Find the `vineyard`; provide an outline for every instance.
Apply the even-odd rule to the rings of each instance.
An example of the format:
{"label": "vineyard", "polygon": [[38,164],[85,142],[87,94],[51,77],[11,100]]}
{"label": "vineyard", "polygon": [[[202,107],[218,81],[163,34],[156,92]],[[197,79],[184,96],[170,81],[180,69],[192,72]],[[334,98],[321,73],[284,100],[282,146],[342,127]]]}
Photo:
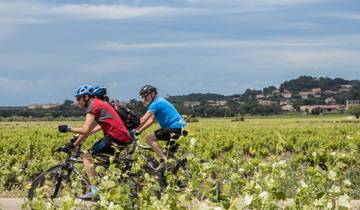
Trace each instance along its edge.
{"label": "vineyard", "polygon": [[[181,146],[178,153],[187,156],[187,166],[193,175],[185,189],[180,189],[173,183],[176,178],[171,173],[167,174],[168,186],[158,199],[153,192],[159,188],[151,175],[146,176],[143,181],[143,188],[136,199],[129,197],[129,185],[118,183],[119,170],[113,167],[108,170],[96,168],[106,174],[103,178],[98,180],[100,191],[100,201],[88,206],[74,197],[74,187],[67,188],[60,199],[55,202],[48,201],[40,197],[31,202],[27,201],[23,207],[28,210],[30,205],[35,209],[69,209],[73,207],[80,209],[132,209],[134,202],[139,209],[299,209],[349,209],[351,200],[360,200],[360,120],[348,120],[344,115],[335,117],[306,117],[245,119],[245,121],[233,121],[229,119],[202,119],[198,122],[188,124],[189,135],[178,140]],[[61,161],[63,155],[53,155],[52,151],[57,147],[63,145],[72,135],[57,133],[56,125],[64,122],[12,122],[0,124],[0,196],[8,196],[17,191],[17,197],[25,197],[33,178],[41,172]],[[98,134],[86,140],[84,148],[88,148],[102,134]],[[81,122],[65,122],[71,126],[81,125]],[[132,170],[140,170],[140,164],[135,164]],[[292,204],[285,205],[290,199]]]}

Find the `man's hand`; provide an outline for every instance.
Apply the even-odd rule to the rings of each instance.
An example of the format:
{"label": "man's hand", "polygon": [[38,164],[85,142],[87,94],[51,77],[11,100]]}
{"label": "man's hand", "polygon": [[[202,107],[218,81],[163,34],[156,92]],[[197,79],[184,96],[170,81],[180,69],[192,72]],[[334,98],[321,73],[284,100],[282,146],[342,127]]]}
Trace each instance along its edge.
{"label": "man's hand", "polygon": [[139,136],[141,133],[141,131],[139,130],[135,130],[134,134],[135,136]]}
{"label": "man's hand", "polygon": [[59,132],[64,133],[72,131],[71,130],[71,128],[67,125],[63,124],[65,125],[59,125],[58,128]]}

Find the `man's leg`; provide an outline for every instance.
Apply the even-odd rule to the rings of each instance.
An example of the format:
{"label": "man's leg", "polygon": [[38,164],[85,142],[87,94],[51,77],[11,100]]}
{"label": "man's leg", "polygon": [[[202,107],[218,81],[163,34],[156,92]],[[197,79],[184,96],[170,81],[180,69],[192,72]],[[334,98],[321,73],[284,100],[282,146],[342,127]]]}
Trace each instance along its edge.
{"label": "man's leg", "polygon": [[90,184],[93,185],[95,181],[95,172],[93,167],[93,163],[91,155],[89,153],[85,153],[83,156],[83,161],[84,167],[89,178]]}
{"label": "man's leg", "polygon": [[86,200],[90,200],[97,199],[93,197],[96,193],[97,189],[95,183],[96,182],[95,177],[95,172],[94,168],[91,154],[87,153],[86,153],[82,156],[84,167],[88,176],[90,184],[91,184],[91,192],[89,192],[81,196],[78,197],[81,199]]}
{"label": "man's leg", "polygon": [[159,157],[161,160],[165,160],[166,157],[162,151],[160,146],[158,142],[156,141],[157,139],[154,133],[153,133],[146,136],[146,140],[148,144],[152,149]]}
{"label": "man's leg", "polygon": [[94,195],[95,195],[97,191],[96,182],[96,174],[94,169],[94,165],[92,156],[97,154],[100,153],[106,153],[110,147],[109,148],[109,143],[105,140],[107,140],[106,137],[103,137],[103,138],[99,140],[91,147],[90,151],[86,153],[82,156],[84,167],[88,176],[90,184],[91,184],[91,192],[85,194],[85,195],[78,197],[85,200],[87,200],[94,199]]}

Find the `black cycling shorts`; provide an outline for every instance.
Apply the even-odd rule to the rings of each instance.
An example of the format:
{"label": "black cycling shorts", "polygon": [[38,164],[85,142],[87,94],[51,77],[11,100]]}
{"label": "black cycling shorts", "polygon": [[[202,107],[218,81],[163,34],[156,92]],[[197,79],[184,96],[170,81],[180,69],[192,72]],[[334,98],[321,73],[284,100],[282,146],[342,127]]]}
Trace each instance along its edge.
{"label": "black cycling shorts", "polygon": [[110,136],[105,136],[99,140],[93,144],[93,145],[89,151],[90,154],[94,156],[94,155],[101,154],[107,154],[114,155],[115,151],[114,145],[118,150],[122,150],[128,145],[130,144],[123,142],[122,142]]}
{"label": "black cycling shorts", "polygon": [[154,132],[157,140],[161,140],[168,141],[171,139],[178,139],[181,135],[182,128],[162,128],[160,129],[159,129]]}

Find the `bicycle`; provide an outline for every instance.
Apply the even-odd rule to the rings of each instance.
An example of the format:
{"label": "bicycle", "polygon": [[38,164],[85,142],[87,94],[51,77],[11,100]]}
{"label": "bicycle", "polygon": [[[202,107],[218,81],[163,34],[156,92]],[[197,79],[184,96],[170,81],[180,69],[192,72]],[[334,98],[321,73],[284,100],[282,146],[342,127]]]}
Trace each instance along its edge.
{"label": "bicycle", "polygon": [[[79,145],[71,150],[65,147],[59,147],[54,150],[52,154],[59,153],[64,153],[67,155],[63,162],[51,167],[39,175],[34,179],[28,192],[28,198],[31,202],[35,197],[40,196],[49,200],[52,201],[56,198],[61,197],[61,194],[64,189],[68,188],[75,193],[75,197],[83,194],[89,191],[91,186],[89,179],[86,174],[82,169],[83,163],[81,157],[85,152],[81,149],[81,145]],[[119,152],[115,152],[113,161],[110,161],[109,155],[106,154],[93,156],[96,166],[102,166],[107,169],[111,163],[115,164],[115,167],[121,170],[121,173],[118,179],[119,182],[123,183],[130,180],[131,197],[137,197],[138,185],[134,180],[144,176],[145,172],[153,175],[156,174],[160,187],[164,188],[164,176],[162,172],[156,172],[154,166],[156,167],[156,164],[152,158],[143,156],[145,161],[144,165],[140,168],[144,170],[136,173],[131,172],[132,165],[138,160],[134,156],[135,151],[139,148],[142,148],[145,152],[152,149],[145,146],[137,145],[136,142],[129,145],[125,150],[126,156],[121,157]],[[78,136],[74,136],[70,141],[75,142]],[[102,173],[97,175],[101,177]]]}
{"label": "bicycle", "polygon": [[[183,130],[181,134],[173,134],[170,139],[166,144],[165,149],[163,152],[169,161],[171,163],[167,165],[165,170],[161,171],[161,174],[158,174],[159,179],[159,183],[161,187],[162,192],[168,185],[165,171],[175,176],[176,178],[175,182],[176,186],[182,189],[187,187],[187,183],[191,178],[192,176],[186,165],[187,165],[187,158],[183,156],[179,158],[176,154],[179,149],[180,145],[177,141],[181,136],[186,137],[189,131]],[[147,165],[148,172],[152,172],[156,171],[156,168],[159,164],[159,162],[148,154],[140,154],[141,158],[146,161]],[[152,152],[152,149],[149,147],[138,143],[140,138],[136,137],[136,144],[138,148],[144,149]],[[182,179],[181,181],[180,176]]]}
{"label": "bicycle", "polygon": [[[64,162],[51,167],[47,170],[43,172],[38,176],[34,180],[31,185],[31,187],[28,192],[28,197],[30,201],[39,194],[44,194],[41,196],[49,199],[53,199],[59,196],[61,185],[66,181],[72,180],[76,178],[75,176],[70,176],[73,174],[77,176],[82,178],[81,183],[84,186],[90,186],[89,180],[84,176],[83,177],[81,171],[74,165],[78,163],[82,163],[82,160],[80,158],[81,154],[84,154],[78,146],[75,152],[72,151],[63,147],[56,148],[53,153],[63,152],[68,155]],[[84,190],[82,186],[80,192]],[[75,137],[72,139],[70,140],[75,140]]]}
{"label": "bicycle", "polygon": [[[82,169],[82,161],[81,156],[84,152],[79,145],[73,149],[69,149],[65,147],[59,147],[55,149],[53,153],[64,153],[67,155],[63,162],[51,167],[47,170],[43,172],[34,179],[28,192],[28,198],[30,201],[39,196],[51,201],[62,196],[62,193],[67,187],[76,197],[89,191],[91,186],[89,179],[86,174]],[[108,155],[99,155],[94,158],[96,165],[108,168],[112,162],[121,172],[118,181],[122,183],[130,182],[130,197],[136,198],[142,187],[140,182],[144,181],[145,173],[155,176],[156,180],[160,187],[160,192],[155,192],[155,194],[160,200],[161,194],[168,185],[166,180],[165,171],[156,171],[159,162],[149,154],[153,150],[149,147],[138,143],[138,138],[126,148],[125,152],[126,156],[120,157],[119,153],[115,153],[113,161],[110,161]],[[170,158],[175,160],[175,164],[169,165],[166,170],[174,175],[184,174],[185,180],[178,180],[177,185],[181,188],[186,187],[186,182],[191,179],[191,175],[189,171],[186,167],[186,158],[181,159],[177,158],[175,154],[179,146],[176,141],[179,137],[175,138],[168,142],[165,153]],[[145,162],[140,166],[141,170],[136,172],[132,172],[132,167],[134,163],[139,162],[139,157]],[[78,136],[74,136],[70,141],[75,141]],[[136,158],[136,150],[138,154]],[[97,174],[101,177],[103,175]]]}

